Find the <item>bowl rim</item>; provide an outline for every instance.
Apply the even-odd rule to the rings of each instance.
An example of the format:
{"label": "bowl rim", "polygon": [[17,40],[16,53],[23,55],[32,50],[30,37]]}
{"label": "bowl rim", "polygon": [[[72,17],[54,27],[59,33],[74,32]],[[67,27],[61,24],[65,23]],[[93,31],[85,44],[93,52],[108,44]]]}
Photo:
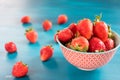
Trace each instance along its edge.
{"label": "bowl rim", "polygon": [[[117,46],[110,50],[102,52],[84,52],[76,51],[66,47],[59,41],[58,37],[57,35],[56,39],[59,45],[67,49],[78,53],[85,54],[103,54],[108,53],[115,50],[119,48],[120,44],[120,41],[119,43]],[[114,33],[116,36],[117,34],[118,39],[120,40],[120,36],[118,35],[119,34],[114,31],[111,32]]]}

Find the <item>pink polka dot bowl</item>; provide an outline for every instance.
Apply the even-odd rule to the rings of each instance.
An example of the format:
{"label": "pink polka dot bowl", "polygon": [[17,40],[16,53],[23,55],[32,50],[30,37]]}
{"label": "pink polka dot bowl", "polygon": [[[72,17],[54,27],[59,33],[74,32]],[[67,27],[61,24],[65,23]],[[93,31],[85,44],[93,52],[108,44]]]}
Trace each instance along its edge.
{"label": "pink polka dot bowl", "polygon": [[89,71],[94,70],[108,63],[113,57],[118,48],[119,48],[120,44],[120,38],[118,34],[114,32],[113,33],[113,34],[115,38],[114,41],[115,39],[115,48],[112,49],[108,51],[102,52],[95,52],[97,53],[91,52],[81,52],[70,49],[65,46],[57,39],[58,44],[59,44],[62,51],[63,55],[67,61],[76,67],[82,70]]}

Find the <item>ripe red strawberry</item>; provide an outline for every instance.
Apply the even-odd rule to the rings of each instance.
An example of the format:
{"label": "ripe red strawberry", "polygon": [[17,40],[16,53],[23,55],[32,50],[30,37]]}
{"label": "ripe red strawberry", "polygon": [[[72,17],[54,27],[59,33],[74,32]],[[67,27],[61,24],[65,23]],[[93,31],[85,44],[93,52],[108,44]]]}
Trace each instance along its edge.
{"label": "ripe red strawberry", "polygon": [[89,43],[87,39],[85,37],[81,36],[80,37],[74,38],[71,43],[70,47],[75,50],[85,52],[87,51],[89,47]]}
{"label": "ripe red strawberry", "polygon": [[17,78],[22,77],[26,75],[27,75],[28,71],[28,66],[20,61],[18,62],[14,65],[12,71],[12,75],[15,77],[19,77]]}
{"label": "ripe red strawberry", "polygon": [[67,22],[68,20],[67,16],[63,14],[58,16],[58,21],[57,19],[58,24],[63,24]]}
{"label": "ripe red strawberry", "polygon": [[32,43],[35,43],[37,41],[38,37],[38,33],[34,30],[31,28],[30,28],[26,30],[26,34],[25,34],[27,39]]}
{"label": "ripe red strawberry", "polygon": [[28,16],[24,16],[23,18],[22,16],[21,22],[24,23],[30,23],[30,17]]}
{"label": "ripe red strawberry", "polygon": [[17,47],[16,47],[15,43],[11,42],[9,42],[5,44],[5,48],[7,52],[12,53],[17,51]]}
{"label": "ripe red strawberry", "polygon": [[76,37],[80,36],[78,35],[77,24],[73,23],[71,23],[68,27],[72,32],[74,37],[78,36]]}
{"label": "ripe red strawberry", "polygon": [[73,35],[72,31],[69,29],[67,28],[62,30],[58,33],[58,37],[59,41],[62,41],[60,42],[65,43],[72,39]]}
{"label": "ripe red strawberry", "polygon": [[52,22],[48,20],[45,20],[42,24],[44,30],[47,31],[51,29],[52,27]]}
{"label": "ripe red strawberry", "polygon": [[106,50],[110,50],[113,49],[115,44],[114,45],[114,40],[110,38],[108,38],[104,43],[106,47]]}
{"label": "ripe red strawberry", "polygon": [[45,61],[51,58],[53,54],[53,50],[52,46],[45,46],[41,48],[40,53],[40,59],[43,61]]}
{"label": "ripe red strawberry", "polygon": [[94,29],[94,35],[98,37],[99,38],[104,42],[108,39],[108,27],[106,23],[102,21],[100,21],[101,16],[97,16],[96,18],[96,22],[95,20],[93,31]]}
{"label": "ripe red strawberry", "polygon": [[104,45],[103,41],[96,37],[93,37],[89,42],[89,51],[92,52],[98,52],[105,51],[106,50],[105,43]]}
{"label": "ripe red strawberry", "polygon": [[84,19],[80,21],[79,20],[77,27],[77,28],[80,33],[80,35],[84,36],[85,38],[90,39],[93,34],[93,26],[92,22],[88,19]]}

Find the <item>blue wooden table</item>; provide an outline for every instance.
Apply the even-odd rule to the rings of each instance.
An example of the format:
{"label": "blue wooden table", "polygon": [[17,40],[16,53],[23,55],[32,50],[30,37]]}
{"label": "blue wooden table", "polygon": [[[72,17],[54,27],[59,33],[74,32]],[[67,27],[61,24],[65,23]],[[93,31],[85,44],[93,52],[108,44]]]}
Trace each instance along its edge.
{"label": "blue wooden table", "polygon": [[[103,18],[101,19],[111,25],[111,28],[119,34],[120,34],[120,1],[118,0],[107,0],[103,1],[97,0],[90,1],[92,0],[80,0],[82,1],[76,0],[0,0],[0,80],[120,80],[120,50],[118,50],[112,60],[106,65],[96,70],[88,72],[83,71],[78,69],[67,62],[63,56],[58,44],[55,43],[53,37],[56,31],[62,29],[66,27],[72,22],[76,22],[81,19],[85,18],[89,18],[94,21],[94,15],[101,13],[103,14]],[[29,70],[28,75],[22,78],[14,78],[11,74],[12,68],[15,63],[20,60],[29,65]],[[52,44],[54,48],[54,54],[52,58],[46,62],[42,62],[40,59],[39,52],[40,52],[40,48],[45,45],[50,45],[48,44]],[[32,26],[39,34],[39,38],[37,43],[33,44],[29,43],[26,39],[24,33],[25,33],[25,29],[29,27],[30,26]],[[11,41],[12,41],[16,43],[18,50],[16,53],[12,54],[7,54],[7,53],[4,48],[4,43]],[[69,20],[66,24],[62,25],[58,25],[57,22],[57,16],[61,14],[65,14],[68,16]],[[42,27],[42,22],[47,19],[53,21],[53,28],[49,31],[44,31]],[[25,15],[29,15],[31,18],[31,24],[27,25],[22,25],[20,21],[21,17]]]}

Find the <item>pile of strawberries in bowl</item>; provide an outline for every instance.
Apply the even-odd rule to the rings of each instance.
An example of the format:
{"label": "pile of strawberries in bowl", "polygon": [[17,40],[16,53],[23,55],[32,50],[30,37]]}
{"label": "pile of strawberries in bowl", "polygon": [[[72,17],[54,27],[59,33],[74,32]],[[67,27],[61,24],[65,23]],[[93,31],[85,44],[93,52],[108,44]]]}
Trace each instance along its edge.
{"label": "pile of strawberries in bowl", "polygon": [[62,50],[64,56],[67,60],[69,62],[75,66],[83,70],[87,70],[88,71],[93,70],[102,66],[108,62],[110,61],[118,47],[119,47],[120,42],[120,38],[119,35],[111,30],[110,26],[103,21],[101,21],[101,16],[96,16],[94,22],[87,18],[80,20],[77,24],[75,23],[71,23],[68,27],[64,29],[59,31],[56,35],[57,35],[57,41],[59,44]]}

